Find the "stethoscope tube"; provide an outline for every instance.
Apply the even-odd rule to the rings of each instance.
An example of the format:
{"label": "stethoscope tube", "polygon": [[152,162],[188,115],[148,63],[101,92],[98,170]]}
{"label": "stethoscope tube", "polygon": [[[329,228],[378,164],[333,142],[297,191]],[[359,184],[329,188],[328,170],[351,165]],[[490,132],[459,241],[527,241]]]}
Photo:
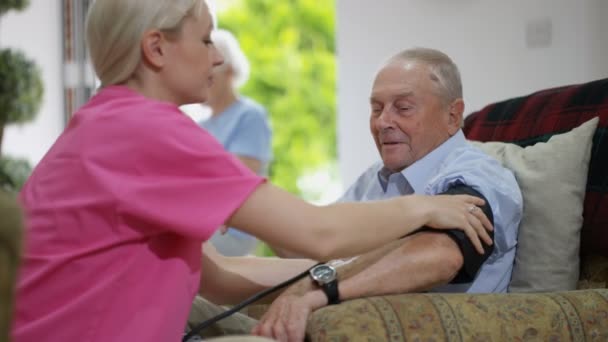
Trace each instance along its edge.
{"label": "stethoscope tube", "polygon": [[281,283],[260,292],[250,297],[226,311],[209,319],[202,322],[197,325],[182,338],[182,342],[187,342],[191,338],[196,335],[202,330],[222,319],[223,319],[231,315],[245,307],[276,291],[288,286],[309,275],[309,274],[311,268]]}

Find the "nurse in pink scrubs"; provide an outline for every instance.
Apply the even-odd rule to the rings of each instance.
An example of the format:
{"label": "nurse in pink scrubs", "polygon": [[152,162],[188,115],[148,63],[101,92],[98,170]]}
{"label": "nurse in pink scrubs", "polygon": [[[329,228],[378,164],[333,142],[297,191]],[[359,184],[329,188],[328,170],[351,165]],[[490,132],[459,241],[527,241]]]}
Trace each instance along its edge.
{"label": "nurse in pink scrubs", "polygon": [[223,224],[233,226],[273,244],[319,261],[360,254],[423,226],[463,229],[480,249],[480,238],[492,243],[485,230],[492,227],[480,210],[470,210],[484,201],[470,196],[408,196],[382,202],[338,204],[325,207],[313,206],[268,183],[245,167],[213,138],[177,109],[181,104],[205,102],[212,81],[212,68],[223,63],[211,40],[212,21],[204,0],[95,0],[90,11],[86,29],[89,52],[102,86],[94,97],[75,113],[69,124],[34,171],[21,193],[27,224],[25,250],[18,287],[13,335],[14,341],[179,341],[194,295],[200,293],[212,301],[234,303],[262,289],[275,284],[311,266],[312,261],[222,257],[203,244]]}

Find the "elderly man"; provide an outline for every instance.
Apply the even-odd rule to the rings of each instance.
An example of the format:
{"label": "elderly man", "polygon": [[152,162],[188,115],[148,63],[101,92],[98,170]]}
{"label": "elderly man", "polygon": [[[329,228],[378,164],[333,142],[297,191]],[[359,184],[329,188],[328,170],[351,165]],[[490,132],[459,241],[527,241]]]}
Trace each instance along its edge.
{"label": "elderly man", "polygon": [[488,217],[492,215],[495,229],[493,246],[486,246],[484,255],[477,253],[468,240],[456,231],[434,232],[423,229],[382,248],[349,261],[331,262],[311,271],[311,277],[296,284],[279,296],[253,330],[254,334],[292,341],[303,340],[307,316],[313,311],[326,305],[360,297],[426,291],[461,292],[505,292],[510,279],[515,251],[517,232],[522,212],[522,197],[513,174],[496,161],[468,144],[461,129],[464,107],[460,76],[457,67],[447,55],[433,49],[415,48],[398,53],[387,61],[377,74],[372,88],[370,100],[370,129],[382,160],[366,170],[344,195],[341,201],[366,201],[410,194],[467,193],[486,198]]}

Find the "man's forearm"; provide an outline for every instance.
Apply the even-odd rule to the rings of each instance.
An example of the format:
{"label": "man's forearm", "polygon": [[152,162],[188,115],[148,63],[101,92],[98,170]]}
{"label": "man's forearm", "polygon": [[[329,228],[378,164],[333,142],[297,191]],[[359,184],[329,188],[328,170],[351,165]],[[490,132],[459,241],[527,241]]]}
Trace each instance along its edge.
{"label": "man's forearm", "polygon": [[[420,232],[409,237],[396,241],[376,250],[361,256],[338,268],[340,298],[344,300],[368,296],[408,292],[427,289],[440,284],[446,283],[457,274],[462,265],[462,254],[453,239],[443,233]],[[307,278],[288,289],[273,303],[252,332],[257,335],[277,337],[291,336],[293,340],[301,340],[304,335],[306,320],[310,313],[327,304],[327,296]]]}
{"label": "man's forearm", "polygon": [[445,234],[433,232],[421,232],[404,238],[399,247],[394,249],[372,264],[368,266],[365,270],[345,279],[339,283],[339,287],[341,299],[345,300],[363,297],[425,291],[437,286],[449,283],[457,274],[463,263],[462,255],[456,243]]}
{"label": "man's forearm", "polygon": [[[341,301],[364,297],[428,290],[436,286],[446,284],[456,277],[463,266],[463,255],[459,246],[452,236],[443,232],[421,231],[357,258],[338,269],[338,284]],[[273,303],[252,332],[257,335],[274,337],[289,336],[296,340],[301,340],[304,335],[306,321],[310,313],[326,305],[328,301],[327,296],[307,278],[283,293]]]}
{"label": "man's forearm", "polygon": [[[308,276],[290,287],[279,296],[260,320],[259,324],[255,327],[252,333],[256,335],[269,336],[277,338],[285,335],[286,331],[291,331],[293,340],[301,340],[303,337],[306,321],[309,314],[319,308],[327,305],[327,297],[319,287],[315,285]],[[388,253],[401,245],[401,241],[396,241],[378,249],[353,259],[336,267],[338,270],[338,277],[344,281],[371,265]]]}
{"label": "man's forearm", "polygon": [[[420,232],[386,245],[378,249],[361,256],[346,264],[337,268],[338,272],[340,299],[345,300],[369,296],[425,291],[439,285],[445,284],[455,277],[463,262],[461,253],[455,242],[445,234],[433,232]],[[301,294],[318,289],[308,277],[290,288],[285,292],[295,294]]]}
{"label": "man's forearm", "polygon": [[[203,275],[201,279],[201,287],[199,293],[207,299],[217,304],[235,304],[258,292],[278,284],[300,273],[315,264],[313,260],[299,259],[290,259],[246,257],[227,257],[219,255],[211,245],[205,244],[203,251]],[[277,293],[264,299],[269,300],[275,297]]]}
{"label": "man's forearm", "polygon": [[[393,250],[401,246],[403,242],[403,238],[388,244],[375,250],[354,258],[346,260],[335,260],[329,263],[337,268],[339,283],[355,275],[373,264]],[[284,292],[298,295],[296,294],[301,294],[318,289],[309,276],[293,285]]]}

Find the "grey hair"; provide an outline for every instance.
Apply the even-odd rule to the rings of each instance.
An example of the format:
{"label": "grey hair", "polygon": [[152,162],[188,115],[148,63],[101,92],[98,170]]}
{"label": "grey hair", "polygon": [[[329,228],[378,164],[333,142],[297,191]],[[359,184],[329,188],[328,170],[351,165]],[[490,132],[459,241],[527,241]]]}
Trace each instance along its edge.
{"label": "grey hair", "polygon": [[133,76],[141,60],[141,54],[140,41],[147,30],[155,29],[174,34],[180,30],[184,19],[189,16],[200,17],[207,5],[204,0],[95,0],[89,10],[86,22],[86,41],[95,71],[103,86],[123,83]]}
{"label": "grey hair", "polygon": [[462,82],[458,68],[449,56],[442,52],[434,49],[417,47],[399,52],[388,60],[387,64],[394,61],[415,61],[427,64],[431,72],[430,79],[437,83],[440,96],[448,103],[452,101],[463,97]]}
{"label": "grey hair", "polygon": [[245,84],[249,78],[250,66],[247,58],[241,48],[238,41],[231,32],[223,29],[217,29],[212,32],[211,36],[215,46],[223,57],[224,59],[224,65],[230,66],[232,69],[234,74],[233,79],[233,86],[237,88]]}

